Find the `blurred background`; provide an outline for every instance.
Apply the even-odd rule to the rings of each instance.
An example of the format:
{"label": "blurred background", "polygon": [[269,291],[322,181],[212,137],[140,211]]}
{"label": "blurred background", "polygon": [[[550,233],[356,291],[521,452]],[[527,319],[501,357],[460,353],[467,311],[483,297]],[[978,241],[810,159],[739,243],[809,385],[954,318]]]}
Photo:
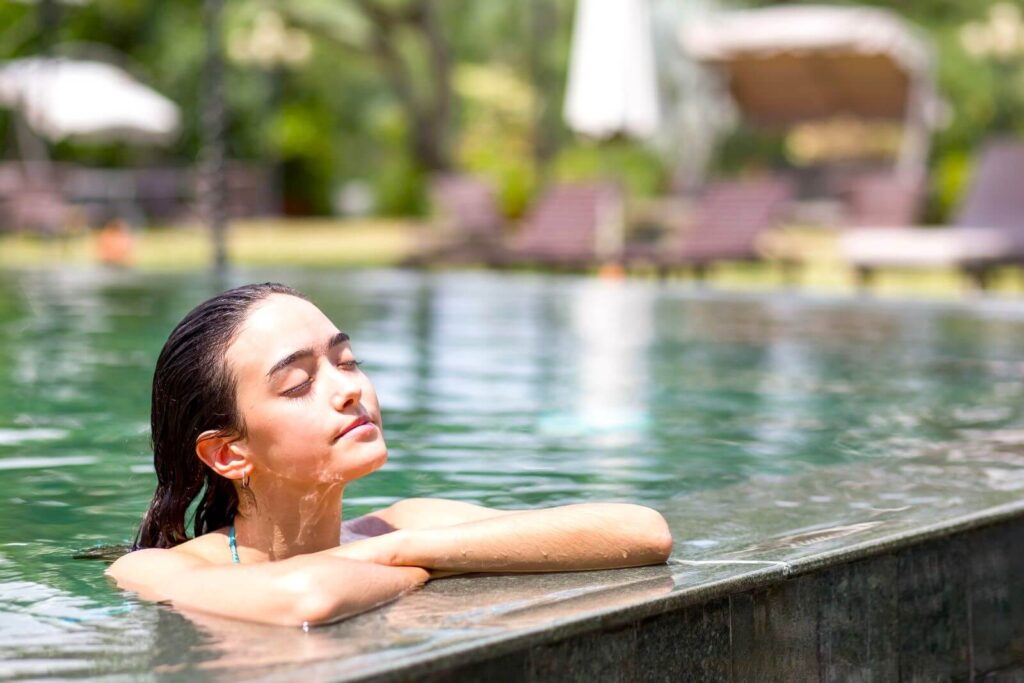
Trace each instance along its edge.
{"label": "blurred background", "polygon": [[220,264],[479,266],[585,270],[603,275],[707,277],[722,285],[958,293],[980,287],[1022,291],[1017,265],[1024,256],[1024,203],[1016,195],[1024,153],[1017,140],[1024,125],[1024,3],[1005,0],[921,0],[815,3],[729,2],[718,0],[526,0],[516,3],[475,3],[458,0],[181,0],[0,0],[0,264],[10,267],[101,262],[117,267],[180,269]]}
{"label": "blurred background", "polygon": [[384,405],[391,464],[345,490],[346,515],[359,516],[410,496],[439,496],[510,509],[616,499],[653,505],[669,514],[682,557],[713,563],[706,573],[674,573],[683,584],[720,579],[719,559],[788,560],[1019,502],[1024,475],[1024,0],[888,0],[812,3],[698,0],[0,0],[0,661],[7,677],[220,678],[223,671],[284,676],[294,667],[400,646],[402,657],[439,648],[543,606],[543,617],[577,589],[485,597],[433,630],[419,616],[397,641],[323,629],[294,647],[207,629],[112,589],[94,559],[109,559],[130,541],[155,485],[148,413],[153,362],[173,325],[192,305],[231,286],[272,279],[299,287],[352,336]]}

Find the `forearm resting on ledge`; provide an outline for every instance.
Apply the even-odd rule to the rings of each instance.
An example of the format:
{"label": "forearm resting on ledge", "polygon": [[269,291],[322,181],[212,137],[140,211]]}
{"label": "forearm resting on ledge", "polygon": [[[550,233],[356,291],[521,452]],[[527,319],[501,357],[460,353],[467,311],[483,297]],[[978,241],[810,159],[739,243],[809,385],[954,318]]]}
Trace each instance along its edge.
{"label": "forearm resting on ledge", "polygon": [[388,535],[351,544],[340,549],[344,555],[396,566],[416,566],[442,573],[567,571],[618,568],[663,563],[672,550],[672,536],[660,513],[642,506],[626,504],[579,504],[547,509],[520,511],[444,527],[400,530]]}

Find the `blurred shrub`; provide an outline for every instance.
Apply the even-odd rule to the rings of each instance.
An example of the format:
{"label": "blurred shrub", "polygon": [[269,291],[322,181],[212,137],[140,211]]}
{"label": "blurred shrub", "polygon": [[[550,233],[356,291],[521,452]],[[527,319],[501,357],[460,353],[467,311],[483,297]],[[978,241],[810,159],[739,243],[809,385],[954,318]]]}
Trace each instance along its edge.
{"label": "blurred shrub", "polygon": [[491,181],[496,189],[502,211],[510,217],[519,217],[526,209],[537,186],[536,170],[532,154],[532,118],[536,96],[529,84],[509,68],[498,65],[462,64],[455,70],[454,87],[461,104],[459,132],[455,142],[455,162],[463,171],[483,177]]}
{"label": "blurred shrub", "polygon": [[416,164],[408,150],[409,146],[407,124],[395,107],[386,105],[373,108],[369,117],[371,128],[370,139],[371,153],[362,158],[350,158],[349,162],[363,163],[362,173],[370,173],[370,180],[378,213],[385,215],[423,216],[427,209],[424,172]]}
{"label": "blurred shrub", "polygon": [[384,158],[372,180],[372,184],[377,212],[382,215],[409,216],[424,216],[427,210],[424,175],[409,156],[400,154]]}
{"label": "blurred shrub", "polygon": [[710,170],[710,177],[730,177],[740,175],[752,169],[768,167],[774,168],[786,165],[787,161],[786,148],[786,138],[782,133],[755,129],[745,125],[741,125],[724,139],[716,151]]}
{"label": "blurred shrub", "polygon": [[972,168],[972,154],[962,149],[950,149],[939,157],[933,171],[931,187],[931,200],[925,218],[930,222],[944,221],[953,215],[966,188]]}
{"label": "blurred shrub", "polygon": [[334,171],[332,140],[325,140],[324,132],[331,129],[331,114],[321,103],[290,100],[279,107],[276,113],[269,118],[269,137],[270,155],[263,159],[272,163],[276,159],[282,167],[283,199],[286,212],[293,214],[316,214],[328,212],[331,206],[329,190]]}
{"label": "blurred shrub", "polygon": [[654,150],[642,144],[627,140],[617,139],[606,142],[596,142],[580,140],[563,148],[554,161],[552,175],[555,182],[568,182],[601,179],[613,180],[621,183],[632,196],[652,196],[665,191],[668,175],[668,171],[664,162]]}

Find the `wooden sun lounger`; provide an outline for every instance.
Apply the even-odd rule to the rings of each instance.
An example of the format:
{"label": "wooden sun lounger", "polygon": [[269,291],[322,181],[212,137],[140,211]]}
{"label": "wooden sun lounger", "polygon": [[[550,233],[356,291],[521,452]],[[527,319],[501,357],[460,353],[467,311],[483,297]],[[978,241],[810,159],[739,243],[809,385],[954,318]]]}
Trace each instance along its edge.
{"label": "wooden sun lounger", "polygon": [[849,227],[906,226],[916,224],[923,195],[923,179],[916,177],[905,177],[892,172],[871,172],[858,175],[849,182],[845,193],[850,214],[846,223]]}
{"label": "wooden sun lounger", "polygon": [[610,183],[557,185],[546,193],[524,222],[522,230],[505,260],[509,262],[572,268],[583,268],[619,259],[623,221],[623,195],[618,186]]}
{"label": "wooden sun lounger", "polygon": [[840,237],[840,250],[849,263],[856,269],[860,286],[869,284],[875,272],[883,268],[920,268],[953,267],[962,269],[980,289],[986,287],[991,269],[1001,265],[1024,264],[1024,143],[1014,140],[994,140],[984,147],[970,185],[951,228],[898,227],[886,226],[849,230]]}
{"label": "wooden sun lounger", "polygon": [[677,246],[630,249],[626,252],[628,261],[650,263],[663,272],[669,269],[691,267],[701,278],[711,264],[721,261],[748,261],[762,258],[759,241],[766,231],[776,226],[783,217],[792,196],[792,185],[786,180],[778,177],[755,180],[724,181],[711,184],[699,202],[693,220],[686,226]]}
{"label": "wooden sun lounger", "polygon": [[430,234],[416,250],[416,254],[406,261],[410,265],[424,265],[428,263],[461,263],[482,262],[490,264],[496,261],[500,253],[504,221],[494,191],[487,182],[474,176],[455,174],[442,174],[432,178],[429,188],[430,197],[434,218]]}

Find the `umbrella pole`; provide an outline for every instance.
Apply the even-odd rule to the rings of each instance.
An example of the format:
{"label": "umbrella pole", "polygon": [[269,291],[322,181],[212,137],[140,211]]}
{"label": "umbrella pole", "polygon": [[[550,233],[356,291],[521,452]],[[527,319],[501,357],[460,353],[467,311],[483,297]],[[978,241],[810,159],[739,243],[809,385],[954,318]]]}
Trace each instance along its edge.
{"label": "umbrella pole", "polygon": [[54,47],[58,41],[58,35],[61,17],[61,10],[57,0],[39,0],[37,9],[38,31],[40,43],[40,53],[47,55],[53,54]]}
{"label": "umbrella pole", "polygon": [[934,88],[930,71],[911,75],[908,88],[906,110],[903,125],[902,138],[896,162],[897,174],[915,180],[923,178],[927,171],[927,161],[930,149],[931,127],[927,108],[934,96]]}
{"label": "umbrella pole", "polygon": [[15,140],[24,175],[32,181],[49,181],[52,177],[50,156],[45,142],[33,134],[20,112],[14,111],[12,117]]}
{"label": "umbrella pole", "polygon": [[223,77],[224,63],[222,51],[222,30],[223,0],[204,0],[203,5],[206,49],[202,99],[203,103],[201,124],[203,144],[201,156],[202,192],[201,199],[204,217],[209,227],[213,244],[215,269],[219,274],[227,268],[226,234],[227,230],[225,155],[225,110]]}

